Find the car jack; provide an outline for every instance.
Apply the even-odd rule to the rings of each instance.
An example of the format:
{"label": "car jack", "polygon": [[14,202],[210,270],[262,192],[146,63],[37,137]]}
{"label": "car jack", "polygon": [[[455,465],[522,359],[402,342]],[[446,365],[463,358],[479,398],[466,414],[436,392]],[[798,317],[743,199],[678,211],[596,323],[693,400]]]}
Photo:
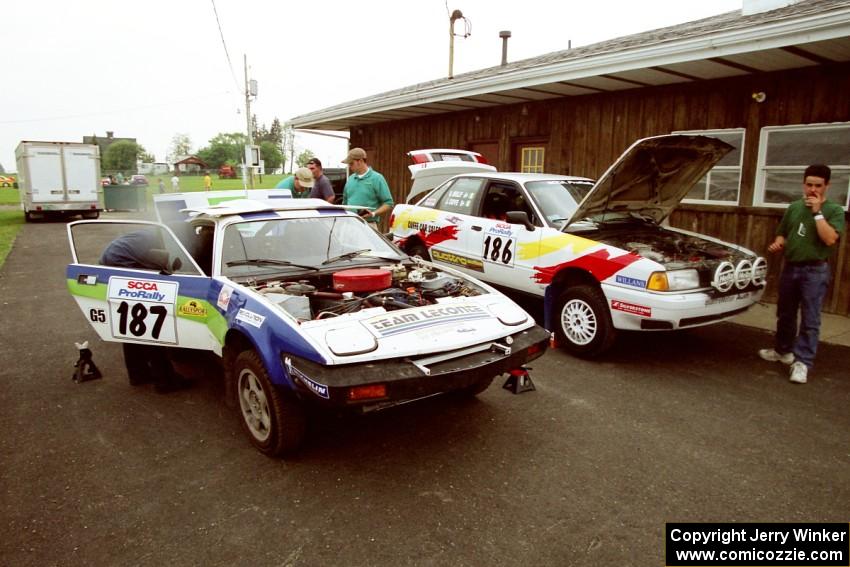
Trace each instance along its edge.
{"label": "car jack", "polygon": [[92,359],[92,353],[88,346],[88,340],[81,344],[75,342],[75,346],[79,349],[80,357],[74,365],[75,369],[72,378],[74,382],[79,383],[102,378],[102,374],[96,366]]}
{"label": "car jack", "polygon": [[533,391],[536,389],[528,372],[532,368],[520,367],[520,368],[509,371],[509,376],[502,388],[512,391],[515,394],[519,394],[528,391]]}

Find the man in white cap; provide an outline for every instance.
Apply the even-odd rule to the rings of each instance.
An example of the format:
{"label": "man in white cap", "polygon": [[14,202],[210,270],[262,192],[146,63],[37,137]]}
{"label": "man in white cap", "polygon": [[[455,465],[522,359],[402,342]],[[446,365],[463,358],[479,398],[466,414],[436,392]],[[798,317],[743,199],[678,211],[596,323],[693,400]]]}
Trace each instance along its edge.
{"label": "man in white cap", "polygon": [[282,188],[291,190],[294,198],[304,198],[309,196],[310,191],[313,187],[315,182],[311,170],[305,167],[299,167],[292,176],[282,179],[274,188]]}
{"label": "man in white cap", "polygon": [[364,208],[363,217],[375,227],[380,220],[381,215],[390,211],[394,204],[387,182],[382,175],[368,166],[366,161],[367,155],[364,149],[356,147],[351,149],[343,162],[348,165],[352,173],[349,177],[343,191],[343,205],[360,206]]}

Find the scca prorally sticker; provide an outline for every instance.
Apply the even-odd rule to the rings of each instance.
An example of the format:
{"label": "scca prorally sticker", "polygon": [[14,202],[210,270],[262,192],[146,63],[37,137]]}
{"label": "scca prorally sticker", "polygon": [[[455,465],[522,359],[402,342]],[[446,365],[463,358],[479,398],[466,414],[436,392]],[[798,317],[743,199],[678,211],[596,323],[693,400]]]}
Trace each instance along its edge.
{"label": "scca prorally sticker", "polygon": [[234,291],[232,287],[224,285],[221,289],[217,299],[217,306],[221,309],[226,312],[228,308],[231,297]]}
{"label": "scca prorally sticker", "polygon": [[260,315],[252,311],[243,308],[238,311],[235,319],[241,322],[248,324],[257,328],[261,327],[265,320],[265,316]]}
{"label": "scca prorally sticker", "polygon": [[646,306],[639,305],[612,299],[611,304],[612,309],[624,312],[647,317],[651,317],[651,308]]}
{"label": "scca prorally sticker", "polygon": [[108,284],[108,299],[110,314],[110,324],[113,337],[120,339],[132,339],[141,341],[172,344],[177,344],[175,309],[175,304],[180,284],[176,282],[138,278],[110,277]]}
{"label": "scca prorally sticker", "polygon": [[615,281],[619,283],[630,286],[643,289],[646,288],[646,281],[638,279],[620,275],[616,275]]}

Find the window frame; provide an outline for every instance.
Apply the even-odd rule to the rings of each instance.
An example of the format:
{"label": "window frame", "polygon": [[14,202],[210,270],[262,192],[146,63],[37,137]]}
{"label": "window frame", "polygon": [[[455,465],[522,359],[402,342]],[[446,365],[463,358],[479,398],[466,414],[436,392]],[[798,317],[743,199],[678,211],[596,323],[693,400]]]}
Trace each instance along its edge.
{"label": "window frame", "polygon": [[718,134],[724,134],[741,133],[741,139],[740,146],[738,149],[740,153],[738,166],[723,165],[716,165],[707,172],[705,178],[706,179],[704,195],[707,197],[710,186],[711,174],[716,171],[732,171],[737,169],[738,173],[738,182],[737,186],[736,199],[733,201],[709,199],[696,199],[686,197],[682,199],[681,203],[686,204],[692,204],[718,206],[739,206],[741,203],[741,191],[745,145],[746,143],[746,128],[727,128],[725,129],[689,130],[672,132],[673,134],[696,135],[712,136]]}
{"label": "window frame", "polygon": [[[800,196],[802,196],[802,175],[806,167],[811,164],[779,166],[769,166],[765,165],[770,134],[779,131],[833,130],[844,129],[850,129],[850,122],[835,122],[831,123],[821,123],[767,126],[761,128],[760,132],[753,200],[754,206],[776,209],[785,209],[792,203],[767,203],[764,198],[768,171],[799,171],[801,188]],[[833,179],[837,170],[850,175],[850,163],[839,165],[828,163],[833,173]],[[850,187],[848,187],[847,196],[843,203],[833,200],[847,212],[850,199]]]}

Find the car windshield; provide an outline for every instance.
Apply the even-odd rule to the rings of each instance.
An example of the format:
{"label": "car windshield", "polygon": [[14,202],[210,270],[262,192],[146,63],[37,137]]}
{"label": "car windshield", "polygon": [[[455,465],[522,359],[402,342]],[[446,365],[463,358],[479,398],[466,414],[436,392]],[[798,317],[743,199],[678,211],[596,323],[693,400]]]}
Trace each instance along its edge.
{"label": "car windshield", "polygon": [[526,183],[526,188],[539,207],[548,223],[555,226],[561,225],[569,219],[577,209],[579,204],[593,187],[593,182],[580,180],[555,180],[547,180],[533,181]]}
{"label": "car windshield", "polygon": [[396,248],[358,218],[351,216],[336,215],[328,216],[286,219],[278,218],[242,222],[230,225],[225,229],[223,242],[221,268],[222,275],[232,277],[261,276],[270,274],[317,270],[327,266],[344,266],[368,263],[380,259],[398,260],[404,257]]}

